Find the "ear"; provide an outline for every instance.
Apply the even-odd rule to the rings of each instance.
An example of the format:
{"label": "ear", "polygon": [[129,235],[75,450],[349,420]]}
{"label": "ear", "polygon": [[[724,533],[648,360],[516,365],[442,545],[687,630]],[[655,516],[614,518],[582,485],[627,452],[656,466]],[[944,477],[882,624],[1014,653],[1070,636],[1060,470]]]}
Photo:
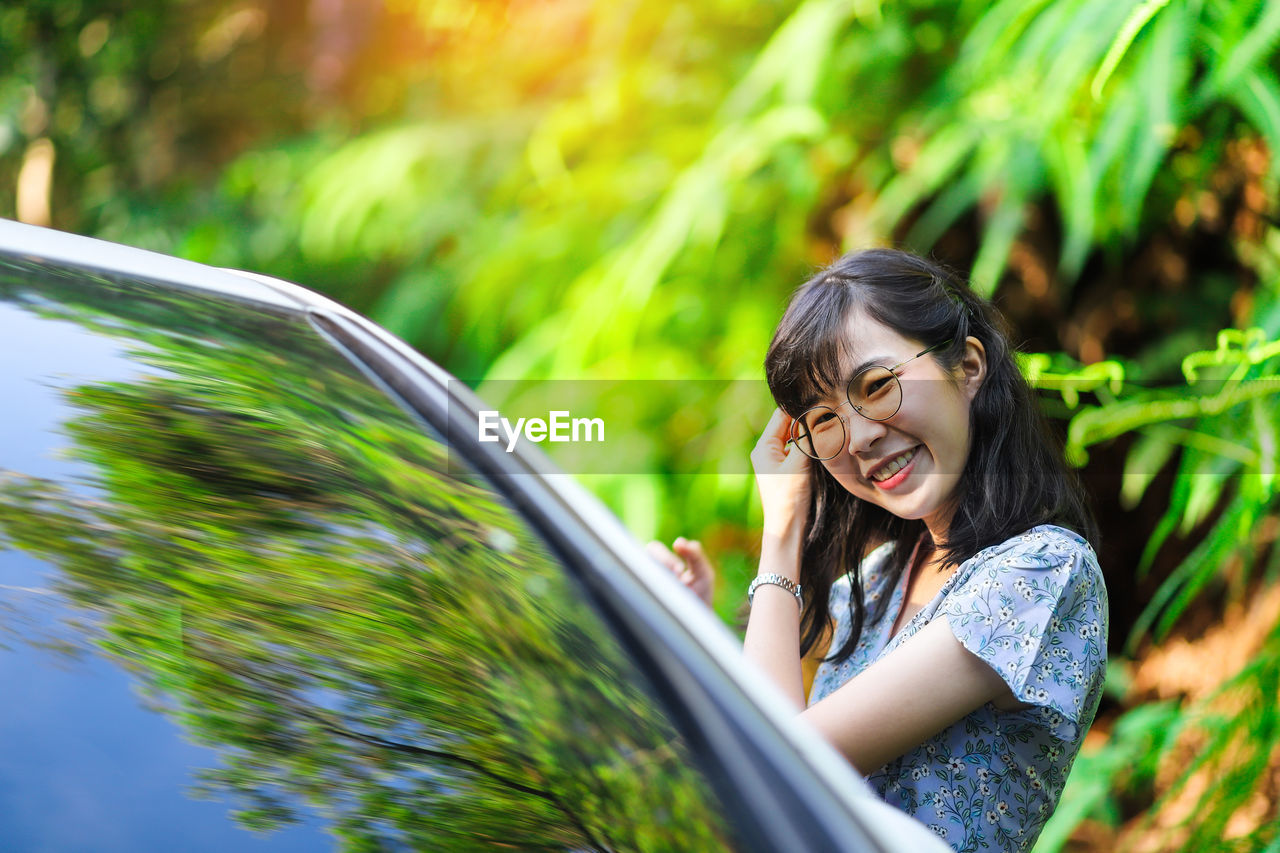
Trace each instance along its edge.
{"label": "ear", "polygon": [[973,336],[968,336],[965,340],[965,352],[955,371],[955,376],[962,391],[971,402],[985,379],[987,372],[987,362],[985,348],[981,341]]}

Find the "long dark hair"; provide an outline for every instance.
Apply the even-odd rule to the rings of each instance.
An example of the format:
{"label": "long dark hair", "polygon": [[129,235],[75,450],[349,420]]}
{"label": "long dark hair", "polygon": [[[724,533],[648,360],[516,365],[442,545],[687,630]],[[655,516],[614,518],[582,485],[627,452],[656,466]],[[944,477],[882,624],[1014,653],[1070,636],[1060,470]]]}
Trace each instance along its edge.
{"label": "long dark hair", "polygon": [[[1014,359],[1004,319],[989,302],[975,294],[961,278],[934,262],[898,250],[874,249],[844,256],[797,289],[778,327],[765,358],[766,377],[777,406],[795,418],[821,397],[840,394],[849,346],[847,319],[855,309],[923,346],[945,345],[931,356],[949,374],[962,360],[968,335],[980,340],[985,349],[988,370],[970,405],[970,452],[953,497],[954,510],[945,542],[937,542],[944,567],[957,565],[983,549],[1040,524],[1051,523],[1072,529],[1094,542],[1097,530],[1078,479],[1065,467],[1062,452]],[[853,653],[866,620],[860,562],[872,548],[886,542],[896,543],[887,564],[888,583],[895,584],[925,530],[924,521],[902,519],[855,496],[839,484],[821,464],[810,465],[810,503],[799,575],[805,598],[800,630],[802,656],[816,645],[829,626],[830,587],[842,572],[851,578],[851,629],[848,639],[827,658],[841,663]],[[881,596],[871,619],[880,619],[890,596]]]}

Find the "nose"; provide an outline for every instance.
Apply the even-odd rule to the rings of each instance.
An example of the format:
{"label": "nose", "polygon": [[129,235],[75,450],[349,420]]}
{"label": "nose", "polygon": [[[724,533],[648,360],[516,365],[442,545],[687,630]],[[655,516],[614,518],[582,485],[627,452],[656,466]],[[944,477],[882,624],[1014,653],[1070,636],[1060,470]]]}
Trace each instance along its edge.
{"label": "nose", "polygon": [[848,452],[852,455],[871,449],[872,445],[888,432],[887,421],[874,421],[867,418],[858,413],[850,406],[845,422],[849,437]]}

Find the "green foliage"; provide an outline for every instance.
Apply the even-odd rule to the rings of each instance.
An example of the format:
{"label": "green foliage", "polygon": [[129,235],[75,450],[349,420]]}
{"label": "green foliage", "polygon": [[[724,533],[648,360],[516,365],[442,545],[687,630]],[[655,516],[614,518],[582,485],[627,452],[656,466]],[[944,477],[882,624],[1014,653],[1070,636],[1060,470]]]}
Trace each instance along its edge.
{"label": "green foliage", "polygon": [[1062,220],[1061,277],[1067,284],[1078,276],[1092,250],[1133,245],[1143,227],[1187,188],[1203,181],[1206,173],[1193,167],[1186,176],[1162,169],[1174,154],[1216,151],[1238,132],[1233,114],[1238,109],[1275,151],[1278,143],[1273,48],[1280,31],[1280,10],[1273,4],[1147,0],[1139,4],[1079,0],[1075,2],[1029,3],[1010,1],[991,5],[967,32],[956,63],[902,124],[921,144],[913,163],[887,183],[876,201],[881,227],[892,227],[923,203],[926,207],[908,234],[908,243],[927,249],[958,216],[977,206],[984,220],[982,245],[972,272],[977,285],[993,290],[1000,280],[1029,202],[1050,196]]}
{"label": "green foliage", "polygon": [[[1162,467],[1177,455],[1178,469],[1172,497],[1137,569],[1141,575],[1172,532],[1189,533],[1217,513],[1215,521],[1196,549],[1174,571],[1138,619],[1129,642],[1134,646],[1154,624],[1157,637],[1164,636],[1202,590],[1234,556],[1242,560],[1247,574],[1255,550],[1248,531],[1275,505],[1278,496],[1276,396],[1280,394],[1280,375],[1274,371],[1280,359],[1280,340],[1269,340],[1267,329],[1221,330],[1216,349],[1189,353],[1181,363],[1186,385],[1154,388],[1125,383],[1125,369],[1119,362],[1102,362],[1066,372],[1052,373],[1047,356],[1032,357],[1023,362],[1029,379],[1037,388],[1057,390],[1073,413],[1068,424],[1066,454],[1077,465],[1087,461],[1087,448],[1129,433],[1139,434],[1126,461],[1124,497],[1131,505],[1137,502]],[[1097,404],[1078,405],[1081,392],[1093,392]]]}

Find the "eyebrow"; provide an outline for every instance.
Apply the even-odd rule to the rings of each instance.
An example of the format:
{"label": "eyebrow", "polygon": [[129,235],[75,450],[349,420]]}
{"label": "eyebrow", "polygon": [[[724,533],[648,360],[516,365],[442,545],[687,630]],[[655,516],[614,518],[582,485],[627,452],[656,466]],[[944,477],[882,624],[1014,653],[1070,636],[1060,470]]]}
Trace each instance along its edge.
{"label": "eyebrow", "polygon": [[865,360],[850,371],[846,380],[846,383],[859,373],[873,366],[884,366],[894,359],[890,356],[884,355],[878,355]]}

